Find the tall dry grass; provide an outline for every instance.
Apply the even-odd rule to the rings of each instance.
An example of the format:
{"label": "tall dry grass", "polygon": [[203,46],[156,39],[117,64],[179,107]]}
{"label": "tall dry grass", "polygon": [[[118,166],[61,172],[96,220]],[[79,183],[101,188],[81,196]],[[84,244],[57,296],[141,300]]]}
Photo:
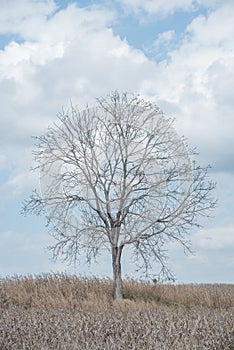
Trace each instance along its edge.
{"label": "tall dry grass", "polygon": [[124,289],[125,299],[123,303],[114,303],[112,297],[112,281],[108,279],[81,278],[59,274],[49,275],[4,278],[0,282],[0,349],[7,350],[36,349],[69,349],[113,350],[122,349],[148,349],[209,350],[234,350],[234,285],[156,285],[132,280],[124,281]]}

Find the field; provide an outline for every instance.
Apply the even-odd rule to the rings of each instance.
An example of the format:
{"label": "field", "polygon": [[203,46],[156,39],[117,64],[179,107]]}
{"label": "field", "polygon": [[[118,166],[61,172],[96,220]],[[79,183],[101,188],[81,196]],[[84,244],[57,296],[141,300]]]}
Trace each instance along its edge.
{"label": "field", "polygon": [[165,285],[145,283],[131,280],[124,281],[124,292],[125,300],[121,303],[115,303],[112,299],[112,280],[107,280],[82,278],[58,274],[60,275],[48,275],[4,278],[0,282],[0,350],[19,350],[23,349],[38,350],[71,350],[75,349],[80,350],[86,349],[95,350],[129,350],[133,349],[146,350],[196,350],[234,350],[234,285]]}

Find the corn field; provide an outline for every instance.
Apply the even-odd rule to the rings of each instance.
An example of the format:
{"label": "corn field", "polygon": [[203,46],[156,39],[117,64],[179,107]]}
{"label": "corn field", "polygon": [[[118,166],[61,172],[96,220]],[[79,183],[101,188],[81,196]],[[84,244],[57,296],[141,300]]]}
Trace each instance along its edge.
{"label": "corn field", "polygon": [[115,303],[112,298],[112,281],[108,279],[84,278],[59,274],[60,275],[48,275],[4,278],[0,282],[0,350],[19,350],[23,349],[38,350],[51,350],[55,349],[80,350],[86,349],[97,350],[129,350],[133,349],[160,350],[212,350],[234,350],[234,285],[164,285],[139,282],[132,280],[124,281],[124,301],[120,303]]}

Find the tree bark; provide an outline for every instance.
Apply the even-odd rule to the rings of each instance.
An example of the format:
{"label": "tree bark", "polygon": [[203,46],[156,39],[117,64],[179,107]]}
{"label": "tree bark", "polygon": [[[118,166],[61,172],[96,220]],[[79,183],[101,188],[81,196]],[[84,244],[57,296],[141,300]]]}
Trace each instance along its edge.
{"label": "tree bark", "polygon": [[114,288],[113,297],[114,295],[114,300],[119,301],[121,301],[123,298],[123,287],[122,283],[121,266],[121,256],[123,248],[123,246],[119,246],[121,247],[112,247],[112,262],[113,272]]}

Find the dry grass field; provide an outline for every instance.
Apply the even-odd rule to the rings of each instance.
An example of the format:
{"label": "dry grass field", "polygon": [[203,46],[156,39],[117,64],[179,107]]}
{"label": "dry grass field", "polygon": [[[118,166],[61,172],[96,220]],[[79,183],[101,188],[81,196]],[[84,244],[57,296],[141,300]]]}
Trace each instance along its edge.
{"label": "dry grass field", "polygon": [[38,350],[71,350],[75,349],[80,350],[131,350],[135,349],[144,350],[196,350],[234,350],[234,285],[157,285],[129,280],[124,282],[124,288],[125,300],[121,303],[115,303],[112,299],[112,280],[105,280],[80,278],[79,277],[61,275],[49,275],[5,278],[0,281],[0,350],[19,350],[23,349]]}

